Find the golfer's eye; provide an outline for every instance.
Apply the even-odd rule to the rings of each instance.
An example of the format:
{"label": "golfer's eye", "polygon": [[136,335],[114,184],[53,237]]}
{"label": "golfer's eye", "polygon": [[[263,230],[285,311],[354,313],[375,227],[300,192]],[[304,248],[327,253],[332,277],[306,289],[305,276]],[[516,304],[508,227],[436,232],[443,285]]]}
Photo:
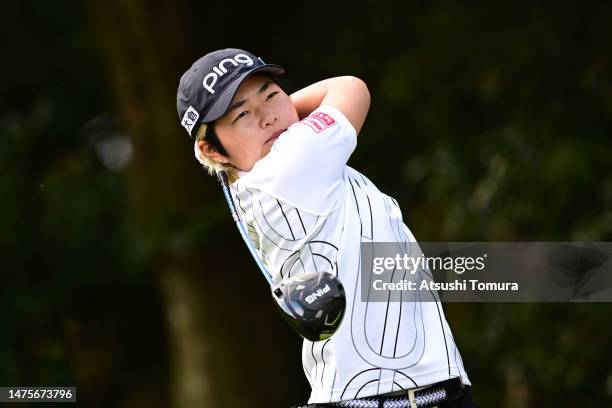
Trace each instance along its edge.
{"label": "golfer's eye", "polygon": [[234,123],[235,123],[240,119],[248,114],[248,111],[244,111],[242,112],[236,116],[236,117],[233,122]]}
{"label": "golfer's eye", "polygon": [[267,100],[269,100],[273,98],[273,97],[279,93],[280,92],[276,91],[271,93],[270,93],[267,98]]}

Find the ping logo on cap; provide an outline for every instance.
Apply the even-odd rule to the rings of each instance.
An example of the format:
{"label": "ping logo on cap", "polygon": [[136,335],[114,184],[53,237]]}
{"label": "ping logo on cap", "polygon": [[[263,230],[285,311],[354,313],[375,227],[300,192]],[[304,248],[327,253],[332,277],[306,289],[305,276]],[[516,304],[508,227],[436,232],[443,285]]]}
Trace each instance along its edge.
{"label": "ping logo on cap", "polygon": [[229,67],[231,69],[237,67],[241,64],[249,66],[253,65],[253,60],[247,55],[240,53],[231,58],[226,58],[220,61],[218,65],[212,68],[212,72],[208,73],[204,78],[202,83],[204,88],[211,94],[215,93],[214,87],[218,79],[228,72],[228,69],[224,65],[228,63],[234,65]]}
{"label": "ping logo on cap", "polygon": [[189,106],[189,107],[183,116],[182,120],[181,121],[181,125],[186,129],[190,136],[192,136],[192,130],[198,119],[200,115],[199,114],[192,106]]}

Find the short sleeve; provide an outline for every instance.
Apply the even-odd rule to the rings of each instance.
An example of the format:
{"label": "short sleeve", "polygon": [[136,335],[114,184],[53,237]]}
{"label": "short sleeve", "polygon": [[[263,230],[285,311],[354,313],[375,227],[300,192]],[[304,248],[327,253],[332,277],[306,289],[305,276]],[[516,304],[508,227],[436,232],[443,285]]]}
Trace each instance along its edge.
{"label": "short sleeve", "polygon": [[246,187],[258,189],[295,207],[317,215],[326,215],[335,208],[341,196],[341,186],[346,164],[356,145],[356,131],[341,111],[329,105],[322,105],[301,121],[293,124],[276,140],[269,154],[257,162],[250,172],[241,173],[238,183]]}

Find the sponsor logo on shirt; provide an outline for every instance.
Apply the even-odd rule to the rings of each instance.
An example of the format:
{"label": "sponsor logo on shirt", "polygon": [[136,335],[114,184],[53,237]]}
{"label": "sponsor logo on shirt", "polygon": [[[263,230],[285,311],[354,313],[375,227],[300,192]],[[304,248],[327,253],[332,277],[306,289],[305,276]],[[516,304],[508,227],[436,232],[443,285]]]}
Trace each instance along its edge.
{"label": "sponsor logo on shirt", "polygon": [[323,123],[327,126],[332,126],[335,122],[335,120],[329,115],[325,113],[321,112],[314,112],[309,116]]}
{"label": "sponsor logo on shirt", "polygon": [[305,118],[300,122],[308,126],[318,133],[332,126],[336,123],[335,119],[331,116],[323,112],[315,111]]}

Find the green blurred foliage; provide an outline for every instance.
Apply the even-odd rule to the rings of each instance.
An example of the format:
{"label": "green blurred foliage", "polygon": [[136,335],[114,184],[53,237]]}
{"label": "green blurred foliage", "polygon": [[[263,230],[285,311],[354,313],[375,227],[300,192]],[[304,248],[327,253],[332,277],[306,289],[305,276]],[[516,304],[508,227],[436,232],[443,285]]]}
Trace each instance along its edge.
{"label": "green blurred foliage", "polygon": [[[143,15],[155,29],[154,39],[176,85],[180,74],[202,53],[225,46],[246,48],[288,68],[282,83],[290,90],[333,75],[352,74],[367,80],[374,101],[351,164],[400,202],[407,225],[421,241],[608,241],[612,239],[612,182],[610,144],[612,108],[611,63],[612,7],[604,2],[537,4],[523,1],[510,3],[404,2],[393,1],[281,5],[257,2],[238,4],[182,2],[175,4],[188,18],[179,22],[187,35],[177,44],[164,35],[178,23],[161,12]],[[250,406],[275,406],[305,400],[308,390],[299,363],[299,342],[275,316],[266,289],[242,248],[220,194],[216,194],[215,181],[198,172],[195,160],[189,181],[165,186],[169,197],[190,184],[195,198],[189,213],[150,202],[150,217],[144,225],[134,207],[129,158],[124,167],[103,161],[110,142],[130,143],[131,137],[114,100],[116,91],[90,5],[64,1],[35,1],[3,4],[6,23],[0,28],[3,53],[0,111],[0,245],[3,262],[0,292],[0,385],[79,385],[85,406],[167,406],[170,359],[164,305],[157,284],[161,252],[180,259],[195,252],[209,278],[201,290],[210,295],[211,349],[219,380],[212,382],[224,397],[241,390]],[[612,376],[608,347],[612,338],[609,304],[446,304],[445,310],[481,406],[611,406]],[[189,140],[177,138],[176,143],[185,145],[183,157],[165,157],[163,152],[147,151],[169,165],[191,159]],[[227,269],[210,277],[210,264]],[[168,93],[168,109],[174,110],[174,95]],[[153,1],[150,10],[169,6]],[[244,319],[245,310],[260,318]]]}

